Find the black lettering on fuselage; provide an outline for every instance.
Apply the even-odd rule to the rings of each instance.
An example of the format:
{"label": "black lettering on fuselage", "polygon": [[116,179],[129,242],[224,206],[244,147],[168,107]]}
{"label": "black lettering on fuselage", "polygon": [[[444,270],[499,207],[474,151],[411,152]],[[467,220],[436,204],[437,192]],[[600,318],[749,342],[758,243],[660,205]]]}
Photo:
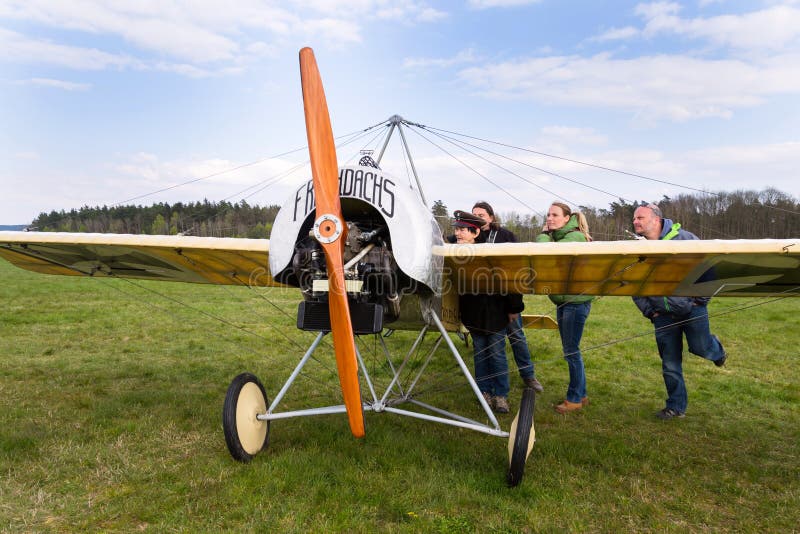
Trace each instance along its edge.
{"label": "black lettering on fuselage", "polygon": [[313,186],[313,180],[309,180],[306,185],[306,214],[308,214],[311,210],[315,209],[315,196]]}
{"label": "black lettering on fuselage", "polygon": [[342,169],[339,176],[339,192],[340,196],[351,196],[353,193],[353,176],[354,172],[353,169]]}
{"label": "black lettering on fuselage", "polygon": [[[385,201],[383,195],[381,195],[381,203],[380,207],[383,212],[389,217],[393,217],[394,213],[394,209],[395,199],[393,190],[395,185],[393,181],[388,179],[383,179],[383,186],[382,190],[386,193],[387,199],[386,197]],[[384,206],[388,206],[388,208]]]}
{"label": "black lettering on fuselage", "polygon": [[357,170],[355,173],[353,183],[352,195],[358,198],[364,199],[364,192],[363,188],[364,182],[364,172],[361,170]]}
{"label": "black lettering on fuselage", "polygon": [[[361,199],[365,201],[381,211],[386,217],[393,218],[395,210],[395,182],[371,170],[366,171],[359,169],[345,168],[340,170],[339,179],[339,193],[341,197]],[[294,221],[298,220],[298,209],[302,202],[304,206],[303,219],[315,208],[315,198],[313,184],[313,180],[310,180],[296,190],[294,201]]]}

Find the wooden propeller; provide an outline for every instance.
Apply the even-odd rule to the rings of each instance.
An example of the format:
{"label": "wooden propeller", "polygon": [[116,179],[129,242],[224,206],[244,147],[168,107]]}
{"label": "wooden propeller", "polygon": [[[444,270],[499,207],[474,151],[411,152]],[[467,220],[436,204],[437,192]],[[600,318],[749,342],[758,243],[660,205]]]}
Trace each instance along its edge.
{"label": "wooden propeller", "polygon": [[347,229],[342,213],[339,195],[338,167],[330,119],[322,82],[312,48],[305,47],[300,52],[300,67],[306,125],[316,205],[316,216],[314,232],[325,253],[329,283],[329,310],[334,349],[342,392],[351,431],[356,438],[365,436],[363,409],[358,379],[358,368],[354,336],[345,286],[343,252]]}

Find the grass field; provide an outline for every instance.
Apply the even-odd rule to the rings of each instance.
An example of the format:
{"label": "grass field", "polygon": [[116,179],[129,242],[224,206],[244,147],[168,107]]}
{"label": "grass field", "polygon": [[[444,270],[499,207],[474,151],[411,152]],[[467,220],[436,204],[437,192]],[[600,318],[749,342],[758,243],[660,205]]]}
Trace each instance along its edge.
{"label": "grass field", "polygon": [[[536,399],[537,441],[521,485],[511,490],[504,485],[507,456],[505,439],[386,414],[366,414],[367,438],[357,441],[350,436],[344,415],[273,422],[269,447],[247,465],[234,462],[227,452],[221,426],[222,401],[231,378],[245,370],[257,374],[273,397],[313,337],[293,329],[297,294],[287,291],[44,276],[22,271],[0,261],[0,530],[5,532],[138,531],[410,532],[693,531],[787,532],[800,530],[800,371],[797,364],[800,299],[716,299],[711,304],[712,329],[724,341],[730,361],[724,369],[690,355],[684,365],[691,402],[685,419],[663,423],[652,416],[666,397],[651,327],[626,298],[603,298],[594,304],[583,343],[591,405],[581,413],[559,416],[551,407],[563,398],[568,377],[555,330],[527,332],[545,392]],[[478,418],[478,410],[445,351],[440,350],[430,379],[419,387],[424,400],[456,408]],[[325,349],[285,399],[290,408],[339,401],[331,353]],[[525,297],[530,312],[551,313],[552,305],[542,297]],[[414,336],[399,331],[387,340],[403,355]],[[375,341],[365,339],[362,349],[377,377],[381,366],[369,353]],[[511,402],[519,402],[521,383],[514,372]],[[499,416],[505,429],[512,417]]]}

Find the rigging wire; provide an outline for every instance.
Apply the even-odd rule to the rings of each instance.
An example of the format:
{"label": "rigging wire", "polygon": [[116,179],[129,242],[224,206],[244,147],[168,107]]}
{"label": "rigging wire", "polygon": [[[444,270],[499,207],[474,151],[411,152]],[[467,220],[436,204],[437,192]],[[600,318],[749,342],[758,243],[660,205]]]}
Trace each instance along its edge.
{"label": "rigging wire", "polygon": [[[658,183],[675,186],[684,189],[691,190],[717,197],[722,197],[723,193],[697,188],[683,184],[672,182],[614,168],[570,158],[547,153],[504,143],[448,130],[420,124],[415,125],[429,130],[443,132],[468,138],[517,150],[564,161],[605,171],[637,178]],[[776,210],[796,215],[800,214],[800,212],[783,208],[777,206],[764,204],[764,205]],[[577,183],[586,187],[592,187],[576,181]],[[623,200],[623,197],[617,197]]]}
{"label": "rigging wire", "polygon": [[504,193],[512,199],[521,204],[530,210],[542,216],[543,214],[531,206],[502,187],[487,176],[478,171],[444,148],[429,139],[416,130],[411,130],[416,134],[454,159],[462,165],[488,182]]}
{"label": "rigging wire", "polygon": [[[620,199],[629,202],[628,200],[615,194],[568,177],[555,172],[544,169],[511,157],[465,141],[458,141],[452,137],[437,133],[432,130],[432,133],[442,138],[448,139],[455,143],[462,143],[466,145],[488,153],[508,160],[517,164],[525,166],[537,171],[562,179],[607,195],[616,199]],[[538,185],[529,181],[523,177],[514,173],[510,173],[526,181],[532,185],[539,187]]]}
{"label": "rigging wire", "polygon": [[[258,187],[247,195],[241,197],[240,201],[250,198],[279,183],[299,170],[309,164],[310,160],[306,160],[288,169],[245,188],[222,199],[222,202],[227,201],[244,193]],[[337,150],[352,143],[365,136],[368,130],[353,133],[353,138],[344,142],[337,146]],[[202,220],[207,223],[220,217],[236,207],[231,205]],[[188,217],[188,222],[193,225],[200,222],[200,216]]]}
{"label": "rigging wire", "polygon": [[[262,163],[270,160],[275,159],[307,149],[307,145],[285,152],[243,164],[207,175],[167,187],[148,193],[134,197],[112,204],[112,206],[120,205],[129,202],[187,185],[225,174]],[[339,136],[336,140],[359,134],[379,126],[379,124]]]}
{"label": "rigging wire", "polygon": [[[267,343],[273,343],[272,339],[226,319],[218,314],[211,313],[165,293],[148,287],[132,279],[112,275],[108,278],[122,281],[132,286],[196,313],[203,315],[207,318],[218,322],[226,326],[231,327]],[[234,275],[240,287],[246,287],[270,305],[281,314],[293,321],[295,318],[255,288]],[[288,334],[280,327],[265,321],[266,326],[276,332],[290,344],[303,353],[308,349]],[[152,302],[138,298],[131,293],[125,291],[113,284],[108,284],[109,280],[105,280],[106,286],[112,288],[139,302],[171,315],[172,311]],[[337,370],[328,363],[321,360],[313,353],[310,358],[321,365],[323,370],[327,370],[330,378],[338,375]],[[341,390],[331,383],[323,382],[323,386],[334,393],[341,394]],[[333,351],[333,347],[324,337],[320,345]],[[319,384],[321,383],[304,371],[300,371],[301,375]],[[234,296],[230,288],[222,284],[221,288],[231,296]],[[225,339],[230,343],[240,345],[232,339]],[[257,312],[262,318],[269,319],[269,317]]]}
{"label": "rigging wire", "polygon": [[[161,299],[165,300],[224,325],[224,326],[231,327],[260,340],[274,347],[274,339],[265,336],[231,321],[217,314],[206,311],[165,293],[148,287],[132,279],[112,275],[108,279],[120,280],[140,290],[151,294]],[[171,316],[173,311],[124,290],[116,284],[109,284],[110,280],[104,280],[106,285],[138,302]],[[287,334],[281,327],[267,321],[263,323],[271,330],[278,333],[282,337],[292,346],[304,353],[308,349]],[[322,361],[312,354],[311,358],[321,365],[323,369],[328,371],[329,376],[336,376],[337,372],[330,364]],[[290,316],[287,312],[268,299],[264,299],[277,310],[294,321],[294,317]],[[339,394],[340,390],[330,383],[322,383],[325,388]],[[228,338],[224,338],[227,342],[237,346],[241,346],[241,342]],[[246,287],[254,291],[254,288],[237,278],[241,285],[236,287]],[[230,295],[235,296],[229,287],[222,285],[222,289]],[[300,374],[311,380],[317,380],[302,371]],[[254,352],[252,356],[263,357],[263,353]],[[286,353],[285,358],[291,358],[292,354]],[[258,314],[265,318],[264,314]],[[328,344],[328,348],[333,348]]]}
{"label": "rigging wire", "polygon": [[[764,296],[752,303],[732,306],[711,314],[707,315],[708,319],[726,315],[796,297],[800,285],[777,293]],[[456,381],[460,374],[460,369],[454,366],[445,378],[448,382],[440,381],[425,390],[418,389],[419,392],[429,394],[446,392],[463,386],[463,383]],[[654,332],[660,329],[648,328],[647,330],[632,334],[628,336],[598,343],[589,347],[580,349],[582,353],[594,351],[633,340],[639,338],[653,335]],[[563,355],[532,361],[536,365],[551,364],[563,361]],[[671,328],[675,326],[702,319],[703,316],[674,323],[661,329]],[[501,373],[493,373],[491,377],[501,376]],[[511,369],[506,373],[511,375]]]}
{"label": "rigging wire", "polygon": [[[575,205],[576,203],[554,192],[549,190],[538,184],[526,178],[521,175],[510,170],[488,159],[462,147],[459,147],[463,150],[472,155],[524,181],[529,184],[558,198],[564,201]],[[446,137],[440,137],[457,146],[461,146]]]}
{"label": "rigging wire", "polygon": [[[192,179],[133,197],[121,201],[110,203],[110,207],[116,207],[127,203],[181,187],[206,180],[215,177],[260,164],[270,160],[280,158],[307,149],[307,144],[305,146],[293,149],[267,157],[238,165],[196,178]],[[335,139],[344,139],[353,136],[357,136],[385,124],[388,121],[383,121],[366,128],[345,134]],[[66,219],[71,219],[71,215],[67,214],[48,222],[48,224],[54,224],[62,221]]]}
{"label": "rigging wire", "polygon": [[[490,141],[466,135],[421,125],[416,125],[472,155],[557,197],[562,197],[526,179],[520,175],[495,163],[476,153],[463,147],[458,143],[495,155],[538,171],[546,173],[611,196],[616,196],[611,193],[548,171],[470,143],[463,142],[437,132],[444,132],[520,150],[540,155],[621,174],[676,186],[716,196],[720,194],[628,172],[536,151]],[[144,291],[149,292],[230,327],[234,328],[268,343],[272,341],[270,338],[234,323],[224,318],[152,289],[128,279],[115,277]],[[284,153],[215,173],[120,202],[117,205],[217,176],[261,163],[267,160],[284,156],[303,149],[295,149]],[[535,212],[540,213],[484,175],[419,132],[414,132],[423,139],[454,159],[513,199]],[[248,198],[279,182],[308,162],[304,162],[281,174],[274,176],[227,197],[226,200],[242,194],[255,187],[264,186],[242,198]],[[709,314],[708,318],[726,315],[772,303],[790,297],[771,295],[761,302],[735,306],[713,314]],[[597,344],[581,350],[584,352],[594,351],[602,348],[629,341],[640,337],[652,335],[653,329],[647,331]],[[386,123],[384,122],[353,134],[353,138],[336,147],[340,149],[366,136],[371,129]],[[300,343],[288,336],[282,329],[267,322],[267,326],[274,329],[292,345],[304,350]],[[291,318],[291,316],[263,294],[247,284],[242,283],[283,314]],[[562,360],[560,356],[542,360],[536,360],[536,364],[546,364]],[[378,132],[362,146],[367,146],[379,139],[384,132]],[[322,364],[331,373],[336,374],[330,365],[326,365],[317,358],[312,356],[314,360]],[[407,175],[409,173],[407,157],[402,153]],[[427,389],[427,393],[447,390],[446,389]],[[143,301],[148,305],[165,310],[151,302]],[[794,214],[799,213],[771,206],[776,209]],[[111,285],[116,290],[126,294],[121,288]],[[418,354],[422,349],[422,343],[417,349]],[[786,292],[797,291],[796,287]],[[324,384],[329,388],[335,388],[329,384]],[[223,288],[231,294],[230,288]],[[502,342],[505,346],[505,337]],[[235,343],[234,339],[228,342]],[[358,340],[363,345],[363,340]],[[346,161],[352,161],[352,157]]]}

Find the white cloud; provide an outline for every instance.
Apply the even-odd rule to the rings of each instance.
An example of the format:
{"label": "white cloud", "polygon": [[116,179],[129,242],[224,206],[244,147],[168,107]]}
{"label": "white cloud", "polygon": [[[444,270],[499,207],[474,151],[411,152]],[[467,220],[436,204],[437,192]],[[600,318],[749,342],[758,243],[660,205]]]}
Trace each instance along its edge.
{"label": "white cloud", "polygon": [[432,8],[423,8],[416,17],[419,22],[431,23],[448,17],[448,13]]}
{"label": "white cloud", "polygon": [[100,70],[110,68],[134,67],[140,65],[139,61],[127,56],[107,53],[97,49],[57,44],[44,39],[32,39],[15,32],[0,28],[0,47],[3,51],[0,61],[30,62],[51,64],[79,70]]}
{"label": "white cloud", "polygon": [[607,137],[590,128],[580,128],[564,126],[549,126],[541,128],[541,132],[544,140],[551,142],[565,142],[573,145],[577,144],[588,145],[606,145],[608,141]]}
{"label": "white cloud", "polygon": [[19,83],[27,85],[31,85],[43,87],[54,88],[70,91],[84,91],[91,88],[91,84],[71,82],[47,78],[32,78],[27,80],[21,80]]}
{"label": "white cloud", "polygon": [[[210,0],[173,0],[169,2],[143,2],[136,0],[119,0],[113,3],[93,2],[89,5],[80,0],[6,0],[0,4],[0,18],[80,33],[86,36],[111,36],[121,40],[113,52],[70,46],[16,34],[15,39],[0,39],[15,45],[11,50],[18,58],[34,56],[38,59],[64,66],[102,68],[120,61],[159,65],[160,69],[169,64],[172,71],[192,76],[202,76],[222,73],[232,63],[240,66],[252,59],[274,54],[281,47],[299,40],[320,39],[335,47],[359,43],[363,37],[360,21],[372,17],[402,21],[406,23],[431,22],[444,18],[447,14],[424,3],[404,0],[327,0],[284,2],[265,0],[242,0],[232,3]],[[137,59],[122,57],[117,51],[127,45]],[[62,57],[68,51],[76,52],[72,56],[84,56],[82,62],[74,57],[70,61]],[[32,46],[38,43],[37,50],[26,50]],[[105,44],[108,51],[115,45]]]}
{"label": "white cloud", "polygon": [[[296,163],[288,160],[275,158],[251,164],[244,164],[226,159],[201,157],[190,159],[163,160],[154,154],[142,152],[122,157],[118,162],[109,165],[105,173],[114,175],[105,188],[114,190],[117,197],[113,202],[124,202],[131,198],[145,204],[161,201],[171,202],[200,200],[207,198],[217,201],[225,199],[235,202],[245,198],[264,205],[283,202],[288,193],[292,175],[287,178],[288,170],[298,167]],[[307,176],[308,171],[306,167],[303,176]]]}
{"label": "white cloud", "polygon": [[[714,174],[708,174],[708,178],[725,178],[726,188],[732,189],[735,183],[736,187],[759,188],[773,185],[772,180],[776,180],[794,175],[800,163],[800,141],[788,141],[782,143],[759,145],[745,145],[713,147],[690,152],[685,155],[689,163],[702,168],[714,169]],[[733,177],[732,182],[728,181],[729,177]],[[782,187],[787,191],[785,183]]]}
{"label": "white cloud", "polygon": [[361,35],[358,27],[356,23],[339,19],[328,18],[310,20],[303,22],[301,26],[305,34],[315,36],[316,39],[324,39],[333,46],[340,46],[346,44],[357,43],[361,41]]}
{"label": "white cloud", "polygon": [[662,35],[671,36],[675,35],[699,41],[717,48],[728,47],[739,52],[745,52],[749,54],[783,52],[800,50],[800,9],[790,6],[798,2],[789,3],[785,2],[756,11],[733,15],[722,15],[710,17],[680,18],[681,5],[670,2],[657,2],[637,5],[634,12],[644,20],[642,29],[631,26],[609,29],[589,40],[598,42],[631,39],[641,37],[652,39]]}
{"label": "white cloud", "polygon": [[447,13],[430,6],[426,3],[409,0],[295,0],[291,2],[296,6],[298,12],[310,11],[345,20],[352,20],[356,18],[369,19],[373,17],[378,19],[393,20],[406,23],[425,22],[431,22],[447,17]]}
{"label": "white cloud", "polygon": [[595,41],[599,42],[630,39],[638,36],[642,33],[640,30],[631,26],[626,26],[628,27],[610,29],[603,33],[590,39],[590,41]]}
{"label": "white cloud", "polygon": [[477,9],[485,9],[496,8],[513,7],[540,3],[542,0],[469,0],[468,4],[470,8]]}
{"label": "white cloud", "polygon": [[[177,63],[165,61],[143,61],[127,55],[111,54],[97,49],[56,44],[46,40],[31,39],[21,34],[0,28],[0,48],[4,52],[0,61],[52,65],[82,71],[92,71],[110,69],[154,70],[174,73],[195,78],[232,74],[242,71],[240,66],[229,67],[206,68],[188,63]],[[85,84],[71,84],[67,82],[56,83],[43,78],[36,83],[43,85],[58,86],[67,90],[81,90],[90,88]]]}
{"label": "white cloud", "polygon": [[736,15],[723,15],[705,18],[684,19],[677,16],[680,9],[677,4],[656,3],[637,6],[636,13],[642,16],[646,22],[643,32],[644,36],[652,37],[662,33],[681,35],[691,38],[705,40],[717,46],[725,46],[746,51],[754,51],[758,50],[773,51],[797,50],[800,43],[800,9],[784,5],[776,5],[762,10]]}
{"label": "white cloud", "polygon": [[441,68],[468,63],[473,63],[479,60],[473,49],[466,49],[459,52],[454,56],[447,58],[405,58],[403,61],[403,67],[408,68],[423,68],[432,67]]}
{"label": "white cloud", "polygon": [[[800,140],[781,143],[713,146],[698,150],[676,151],[638,149],[608,150],[589,156],[584,155],[575,159],[612,169],[617,169],[660,180],[709,191],[762,190],[770,186],[796,196],[798,190],[795,177],[800,151]],[[673,196],[677,194],[691,192],[687,187],[674,186],[628,175],[623,175],[566,162],[557,167],[559,173],[578,182],[596,186],[612,194],[630,200],[657,200],[663,195]],[[599,197],[588,188],[570,185],[569,193],[578,203],[602,207],[610,200],[603,196]],[[553,187],[563,190],[565,182],[553,177]]]}
{"label": "white cloud", "polygon": [[553,104],[625,109],[642,122],[666,119],[679,122],[704,117],[730,117],[734,109],[758,105],[771,95],[800,93],[800,55],[775,57],[763,63],[748,63],[737,60],[705,60],[680,56],[649,56],[632,59],[614,59],[606,54],[588,58],[573,56],[556,56],[526,59],[465,69],[458,74],[460,78],[481,93],[491,98],[531,99]]}

